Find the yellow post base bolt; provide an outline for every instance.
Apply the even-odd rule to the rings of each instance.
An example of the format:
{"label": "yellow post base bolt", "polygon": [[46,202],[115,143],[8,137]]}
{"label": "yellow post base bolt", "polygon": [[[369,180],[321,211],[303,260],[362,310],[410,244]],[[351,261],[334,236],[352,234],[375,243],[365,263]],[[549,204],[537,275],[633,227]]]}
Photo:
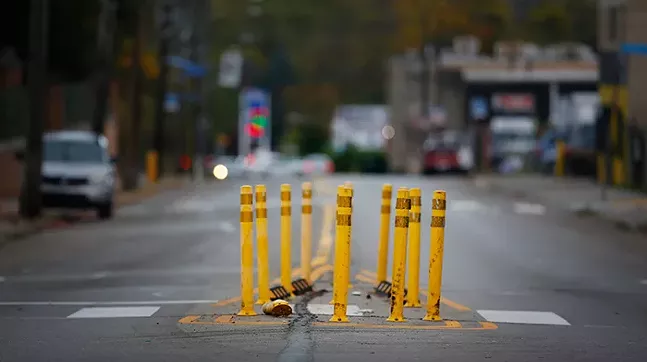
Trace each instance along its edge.
{"label": "yellow post base bolt", "polygon": [[253,195],[251,186],[247,185],[241,187],[240,202],[240,232],[241,254],[241,309],[238,314],[241,316],[252,316],[256,315],[253,305],[254,303],[253,278],[254,269],[253,248]]}
{"label": "yellow post base bolt", "polygon": [[386,321],[393,322],[404,322],[404,298],[406,254],[409,222],[409,215],[411,207],[411,201],[409,198],[409,191],[405,188],[399,188],[397,194],[395,213],[394,246],[393,261],[390,314]]}
{"label": "yellow post base bolt", "polygon": [[427,299],[427,309],[426,314],[423,320],[430,321],[437,321],[442,320],[440,313],[442,274],[444,247],[445,216],[446,214],[446,191],[438,190],[434,192],[432,203],[432,213],[430,229],[430,251],[429,274],[429,285]]}
{"label": "yellow post base bolt", "polygon": [[312,186],[311,182],[307,182],[302,184],[302,197],[301,240],[301,264],[302,276],[306,281],[311,282],[311,274],[312,266],[311,264],[312,256]]}
{"label": "yellow post base bolt", "polygon": [[291,185],[287,184],[281,184],[280,219],[280,227],[281,241],[280,245],[281,249],[281,261],[280,280],[284,288],[291,292],[293,291],[291,281],[291,235],[292,230],[291,217]]}
{"label": "yellow post base bolt", "polygon": [[410,190],[411,210],[409,224],[409,240],[407,264],[408,265],[407,278],[408,292],[407,301],[404,307],[415,308],[422,307],[419,298],[419,285],[420,261],[421,213],[421,190],[418,188],[413,188]]}
{"label": "yellow post base bolt", "polygon": [[351,227],[352,205],[352,190],[344,186],[339,186],[337,193],[337,210],[336,219],[335,250],[333,292],[334,311],[330,322],[348,322],[347,311],[348,289],[350,279],[349,276],[350,272],[349,257],[351,245]]}
{"label": "yellow post base bolt", "polygon": [[387,269],[389,246],[390,220],[391,210],[392,189],[392,185],[388,184],[384,184],[382,190],[382,198],[380,220],[380,232],[378,250],[377,273],[377,278],[376,282],[379,283],[386,280],[387,276]]}
{"label": "yellow post base bolt", "polygon": [[159,175],[158,162],[159,156],[157,151],[152,150],[148,152],[146,158],[146,171],[148,180],[152,183],[158,182]]}
{"label": "yellow post base bolt", "polygon": [[271,296],[270,291],[269,255],[268,230],[267,209],[266,207],[267,193],[265,185],[257,185],[255,189],[256,205],[256,225],[257,247],[258,284],[258,299],[256,303],[262,305],[270,301]]}

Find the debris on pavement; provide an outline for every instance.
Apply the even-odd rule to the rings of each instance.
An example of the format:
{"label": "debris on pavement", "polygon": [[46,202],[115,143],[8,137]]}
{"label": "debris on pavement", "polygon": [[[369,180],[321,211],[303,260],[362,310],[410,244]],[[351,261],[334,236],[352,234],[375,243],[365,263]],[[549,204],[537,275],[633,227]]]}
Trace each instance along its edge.
{"label": "debris on pavement", "polygon": [[270,315],[276,317],[284,317],[288,316],[292,314],[292,308],[287,301],[280,299],[276,299],[278,300],[271,301],[264,304],[262,308],[263,312],[267,315]]}
{"label": "debris on pavement", "polygon": [[361,296],[361,292],[359,291],[353,291],[352,294],[354,296]]}

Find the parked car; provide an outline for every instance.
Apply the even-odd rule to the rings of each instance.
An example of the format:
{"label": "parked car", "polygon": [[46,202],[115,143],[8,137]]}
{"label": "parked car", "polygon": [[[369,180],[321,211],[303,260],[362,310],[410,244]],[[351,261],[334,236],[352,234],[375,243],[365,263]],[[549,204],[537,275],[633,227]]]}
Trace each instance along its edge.
{"label": "parked car", "polygon": [[[107,138],[87,131],[58,131],[47,133],[43,136],[43,149],[42,182],[41,187],[43,207],[48,208],[75,209],[95,209],[100,219],[110,219],[113,215],[115,188],[116,183],[114,162],[109,155]],[[16,157],[23,159],[23,153],[19,152]]]}
{"label": "parked car", "polygon": [[303,159],[302,168],[303,166],[303,175],[322,175],[332,173],[334,172],[334,163],[328,155],[324,154],[310,154]]}
{"label": "parked car", "polygon": [[567,173],[580,176],[595,176],[596,168],[595,149],[595,130],[593,125],[580,125],[558,133],[553,129],[548,130],[537,142],[536,151],[541,163],[542,173],[552,174],[555,164],[557,156],[556,143],[558,139],[562,139],[565,143],[565,168]]}
{"label": "parked car", "polygon": [[454,172],[455,173],[467,174],[474,167],[473,150],[469,137],[464,133],[453,131],[446,131],[439,134],[433,135],[427,139],[423,147],[425,151],[423,166],[423,171],[425,174],[446,173]]}

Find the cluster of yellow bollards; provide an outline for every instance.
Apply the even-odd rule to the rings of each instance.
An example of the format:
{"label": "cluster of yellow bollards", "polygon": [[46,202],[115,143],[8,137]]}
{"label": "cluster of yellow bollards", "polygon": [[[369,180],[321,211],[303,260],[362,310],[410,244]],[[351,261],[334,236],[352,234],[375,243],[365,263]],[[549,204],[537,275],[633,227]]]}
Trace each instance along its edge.
{"label": "cluster of yellow bollards", "polygon": [[[241,309],[238,315],[245,316],[251,316],[256,315],[254,308],[254,289],[253,285],[254,261],[253,257],[254,203],[255,197],[258,280],[258,299],[255,303],[263,305],[273,299],[270,287],[268,228],[267,209],[267,190],[265,185],[257,185],[254,191],[250,185],[245,185],[241,187],[240,202],[240,232],[241,254]],[[281,187],[280,230],[281,234],[280,245],[281,258],[280,273],[281,286],[291,294],[293,290],[291,253],[292,233],[292,224],[291,185],[284,183]],[[312,206],[312,184],[306,181],[302,186],[301,270],[303,279],[310,284],[312,268],[311,264]]]}
{"label": "cluster of yellow bollards", "polygon": [[[405,322],[404,307],[417,308],[421,307],[419,296],[419,285],[422,194],[420,188],[398,188],[395,209],[393,262],[390,295],[391,308],[387,322]],[[353,192],[352,186],[348,183],[337,188],[337,217],[335,241],[335,257],[333,295],[334,313],[330,322],[348,322],[347,307],[350,266],[350,248],[352,229],[351,225]],[[431,321],[440,321],[440,307],[446,202],[446,191],[438,190],[433,194],[430,238],[429,289],[427,297],[427,311],[424,320]],[[386,282],[389,243],[392,190],[392,185],[383,185],[380,224],[380,239],[378,247],[378,263],[377,268],[378,282]],[[407,276],[408,296],[405,305],[405,275]],[[409,258],[409,268],[406,272],[407,260]]]}
{"label": "cluster of yellow bollards", "polygon": [[[391,322],[405,322],[404,307],[420,308],[419,291],[422,193],[419,188],[398,188],[396,197],[393,245],[393,263],[390,293],[390,314],[387,320]],[[254,316],[254,264],[253,253],[254,201],[255,197],[258,276],[258,304],[265,304],[273,299],[270,287],[267,206],[267,191],[265,185],[257,185],[253,193],[252,185],[241,186],[240,210],[241,274],[241,308],[238,314],[242,316]],[[350,277],[353,196],[353,186],[348,182],[337,187],[337,199],[333,293],[333,315],[330,322],[348,322],[347,312]],[[446,202],[446,191],[438,190],[433,194],[430,240],[429,283],[427,299],[427,313],[423,319],[429,321],[440,321],[440,307]],[[292,219],[291,188],[290,184],[282,184],[281,191],[280,247],[281,251],[280,284],[290,295],[294,291],[292,277],[291,250],[292,237],[291,232]],[[302,185],[301,240],[301,269],[303,280],[310,284],[312,269],[312,247],[311,243],[312,225],[312,184],[307,182]],[[380,238],[378,247],[377,282],[386,284],[391,212],[392,186],[386,183],[383,187],[380,223]],[[408,288],[407,299],[405,305],[405,281]],[[407,271],[407,258],[409,262]]]}

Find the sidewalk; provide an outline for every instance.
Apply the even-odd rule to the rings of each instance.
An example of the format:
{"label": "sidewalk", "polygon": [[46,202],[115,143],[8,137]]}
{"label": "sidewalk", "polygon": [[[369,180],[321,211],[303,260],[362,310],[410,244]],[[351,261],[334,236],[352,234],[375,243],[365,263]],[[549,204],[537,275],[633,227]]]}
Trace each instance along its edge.
{"label": "sidewalk", "polygon": [[[0,200],[0,244],[7,240],[23,236],[43,229],[60,220],[60,215],[46,213],[40,220],[30,221],[21,220],[18,214],[18,200],[12,199]],[[117,209],[121,207],[139,203],[160,193],[166,191],[181,188],[191,183],[185,176],[178,178],[167,178],[160,180],[158,184],[147,183],[133,192],[117,191],[115,200]]]}
{"label": "sidewalk", "polygon": [[647,232],[647,195],[630,190],[615,188],[607,188],[606,195],[606,201],[602,201],[601,187],[592,181],[583,179],[564,178],[536,175],[517,175],[511,176],[489,175],[480,175],[475,178],[475,186],[506,194],[516,198],[530,199],[548,206],[559,207],[570,211],[578,215],[594,215],[611,222],[617,226],[624,229]]}

